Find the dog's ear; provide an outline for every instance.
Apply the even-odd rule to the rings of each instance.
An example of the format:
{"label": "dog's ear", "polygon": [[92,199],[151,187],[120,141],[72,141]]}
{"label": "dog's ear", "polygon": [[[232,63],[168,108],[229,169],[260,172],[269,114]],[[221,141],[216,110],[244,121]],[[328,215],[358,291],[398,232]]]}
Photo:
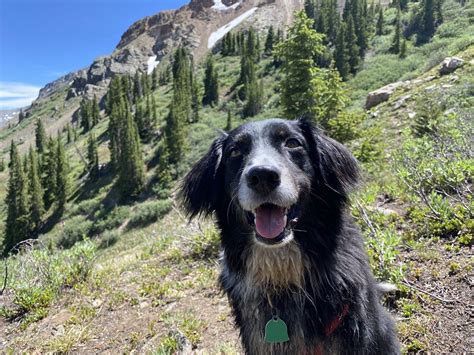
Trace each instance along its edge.
{"label": "dog's ear", "polygon": [[312,123],[306,119],[300,119],[298,123],[308,143],[312,162],[315,169],[319,174],[322,183],[341,195],[345,197],[352,188],[356,186],[359,178],[359,169],[357,161],[353,155],[340,143],[326,136]]}
{"label": "dog's ear", "polygon": [[221,166],[222,152],[222,147],[225,137],[223,136],[216,139],[209,150],[192,168],[182,181],[178,196],[188,216],[192,218],[199,214],[208,215],[212,213],[216,208],[223,189],[223,167]]}

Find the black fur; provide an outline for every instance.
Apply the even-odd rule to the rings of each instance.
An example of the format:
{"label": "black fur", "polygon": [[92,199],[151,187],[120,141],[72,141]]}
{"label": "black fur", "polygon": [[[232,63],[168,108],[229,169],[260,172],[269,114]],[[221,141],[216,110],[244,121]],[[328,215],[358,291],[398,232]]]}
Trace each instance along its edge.
{"label": "black fur", "polygon": [[[292,354],[303,353],[314,354],[318,347],[325,353],[370,354],[398,354],[400,350],[393,320],[380,304],[377,284],[372,275],[361,236],[346,210],[349,192],[357,184],[358,174],[357,162],[345,147],[324,135],[308,121],[290,121],[274,119],[256,123],[246,124],[217,139],[209,151],[192,169],[184,179],[180,193],[185,209],[190,216],[215,214],[221,234],[223,253],[220,283],[229,298],[246,352],[250,354]],[[261,150],[266,146],[288,166],[291,177],[297,186],[299,216],[296,224],[292,226],[293,240],[307,264],[305,269],[303,287],[290,284],[275,291],[268,289],[270,285],[250,285],[247,276],[250,254],[255,246],[255,229],[245,218],[245,213],[235,194],[241,183],[240,177],[256,148],[257,140]],[[272,313],[271,304],[288,326],[290,342],[273,345],[266,344],[263,339],[263,330]],[[326,336],[325,329],[340,313],[345,305],[349,305],[349,311],[333,334]],[[296,137],[302,146],[291,149],[286,148],[285,143],[290,137]],[[233,159],[232,154],[239,156]]]}

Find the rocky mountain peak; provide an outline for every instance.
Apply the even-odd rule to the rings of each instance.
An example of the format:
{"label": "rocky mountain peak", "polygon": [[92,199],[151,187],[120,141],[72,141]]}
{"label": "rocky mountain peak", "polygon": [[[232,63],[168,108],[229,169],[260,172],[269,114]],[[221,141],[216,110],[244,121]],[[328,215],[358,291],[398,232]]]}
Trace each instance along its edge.
{"label": "rocky mountain peak", "polygon": [[251,26],[262,30],[272,25],[276,27],[284,27],[290,23],[295,10],[302,8],[303,0],[191,0],[189,4],[175,10],[164,11],[144,18],[134,23],[125,31],[113,53],[107,56],[99,57],[86,69],[73,73],[50,84],[42,92],[42,97],[67,85],[70,87],[67,98],[83,95],[92,96],[95,92],[99,97],[103,94],[112,76],[123,74],[133,74],[137,71],[150,72],[180,45],[184,44],[192,53],[197,63],[211,49],[215,47],[226,33],[233,29]]}

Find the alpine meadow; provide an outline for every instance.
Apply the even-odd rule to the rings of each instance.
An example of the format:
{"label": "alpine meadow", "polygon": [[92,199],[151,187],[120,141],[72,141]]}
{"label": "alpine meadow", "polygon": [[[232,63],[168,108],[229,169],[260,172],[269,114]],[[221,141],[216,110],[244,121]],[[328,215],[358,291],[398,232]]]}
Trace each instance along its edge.
{"label": "alpine meadow", "polygon": [[218,287],[220,235],[212,217],[203,217],[189,221],[176,195],[182,178],[208,150],[215,138],[243,124],[269,118],[310,119],[328,136],[344,144],[360,162],[361,184],[350,194],[350,213],[362,232],[376,280],[397,286],[381,299],[395,320],[403,352],[463,353],[473,351],[472,318],[474,207],[474,3],[470,0],[192,0],[180,9],[151,14],[128,27],[112,54],[98,58],[86,68],[67,74],[42,88],[37,99],[0,125],[0,353],[41,353],[244,354],[227,298]]}

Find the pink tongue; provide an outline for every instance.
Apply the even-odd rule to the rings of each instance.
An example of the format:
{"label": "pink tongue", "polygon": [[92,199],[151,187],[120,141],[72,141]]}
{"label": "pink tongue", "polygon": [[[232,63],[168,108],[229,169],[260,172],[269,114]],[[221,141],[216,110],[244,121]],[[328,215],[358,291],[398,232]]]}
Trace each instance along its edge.
{"label": "pink tongue", "polygon": [[256,216],[255,221],[257,233],[264,238],[271,239],[275,238],[282,233],[286,225],[286,218],[285,209],[274,205],[264,205],[257,208],[255,212]]}

